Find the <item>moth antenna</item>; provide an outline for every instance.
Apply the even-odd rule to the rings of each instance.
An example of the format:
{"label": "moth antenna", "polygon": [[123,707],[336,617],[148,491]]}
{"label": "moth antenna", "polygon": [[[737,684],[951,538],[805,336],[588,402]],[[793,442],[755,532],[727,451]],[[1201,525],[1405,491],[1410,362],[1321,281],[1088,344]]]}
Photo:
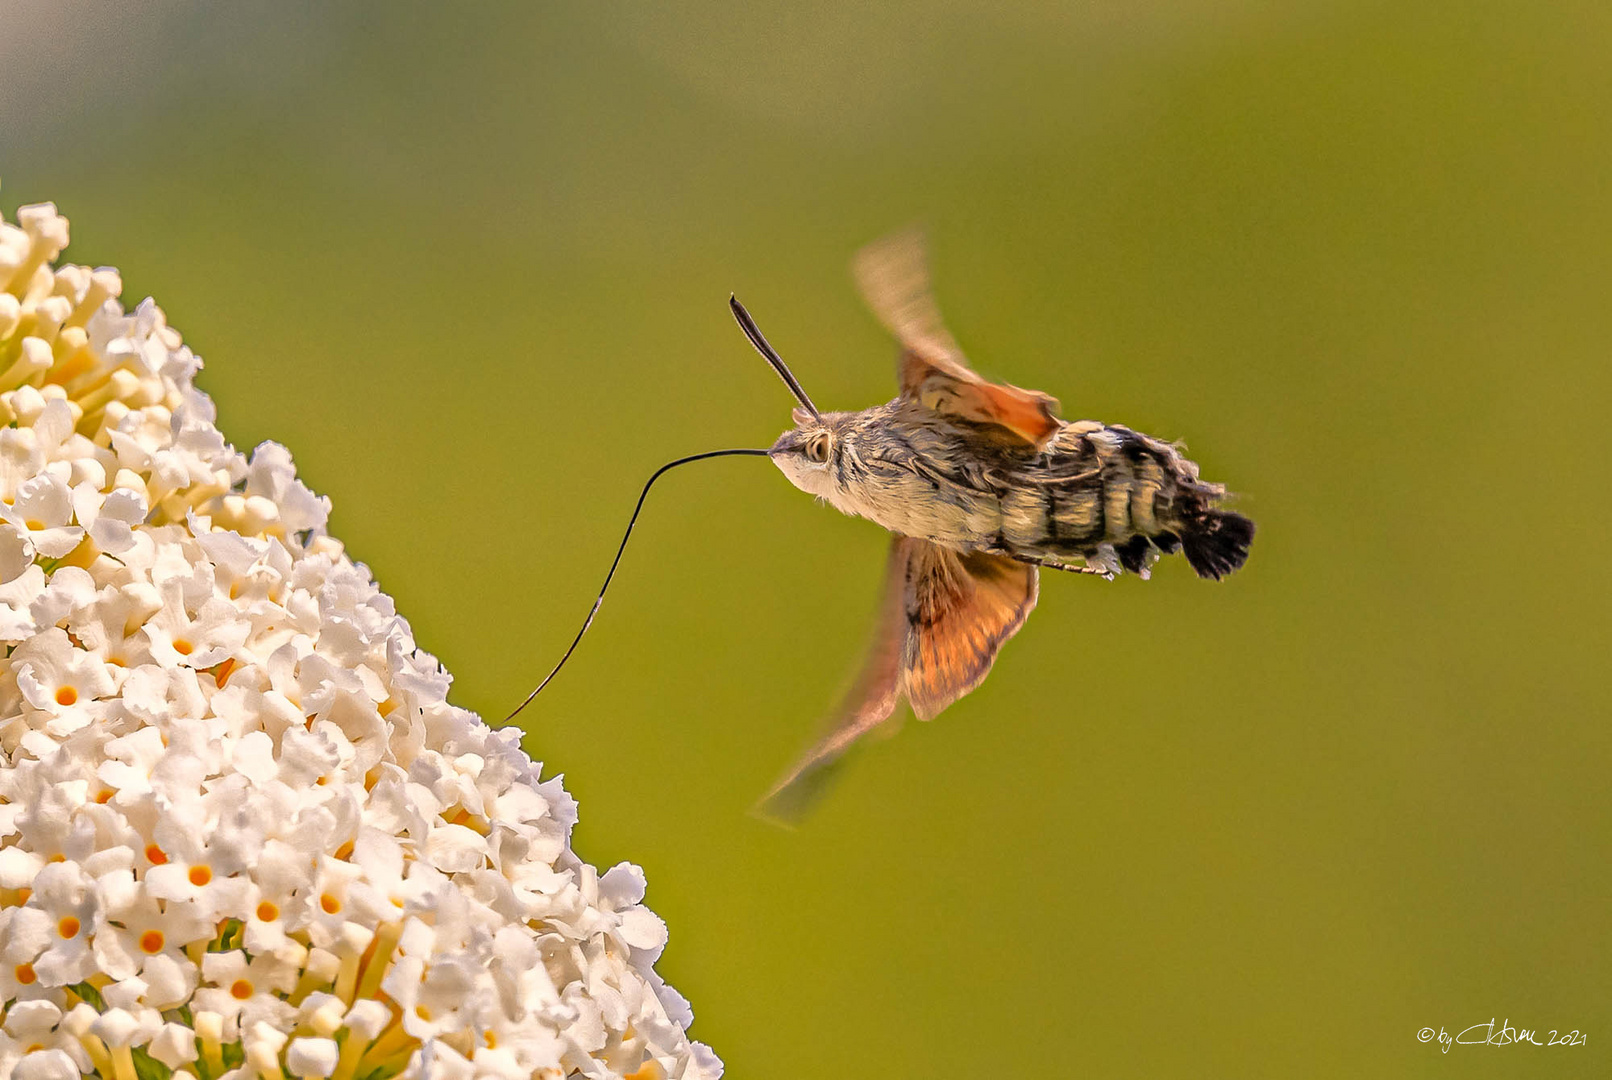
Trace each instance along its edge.
{"label": "moth antenna", "polygon": [[769,450],[744,448],[719,450],[701,453],[677,459],[663,465],[654,472],[643,487],[616,553],[599,592],[581,628],[559,661],[543,680],[504,720],[507,725],[552,681],[571,656],[590,627],[601,607],[606,592],[620,563],[633,530],[651,487],[663,474],[676,467],[697,461],[724,456],[768,456]]}
{"label": "moth antenna", "polygon": [[822,422],[821,415],[785,362],[770,345],[762,334],[749,313],[734,295],[730,295],[730,307],[741,328],[751,343],[775,370],[798,401],[817,421]]}

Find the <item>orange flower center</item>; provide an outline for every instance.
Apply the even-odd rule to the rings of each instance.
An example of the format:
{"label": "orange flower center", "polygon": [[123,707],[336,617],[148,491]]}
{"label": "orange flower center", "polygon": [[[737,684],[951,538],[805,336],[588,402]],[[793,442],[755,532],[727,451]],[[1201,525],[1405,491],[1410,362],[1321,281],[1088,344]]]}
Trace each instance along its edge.
{"label": "orange flower center", "polygon": [[194,650],[194,645],[186,639],[180,638],[176,638],[173,642],[173,647],[176,652],[183,656],[189,656]]}
{"label": "orange flower center", "polygon": [[188,873],[188,879],[193,886],[200,887],[205,886],[211,881],[212,873],[211,868],[203,864],[199,864],[191,867]]}
{"label": "orange flower center", "polygon": [[339,913],[342,908],[342,904],[339,898],[329,893],[323,893],[320,898],[320,906],[325,913],[333,915]]}
{"label": "orange flower center", "polygon": [[56,691],[55,698],[56,702],[61,706],[65,707],[74,705],[78,699],[78,692],[73,686],[63,686]]}
{"label": "orange flower center", "polygon": [[72,939],[78,934],[81,928],[80,920],[73,916],[65,916],[59,921],[57,929],[59,936],[65,939]]}
{"label": "orange flower center", "polygon": [[31,963],[18,964],[14,969],[14,979],[20,985],[31,985],[36,981],[37,975]]}
{"label": "orange flower center", "polygon": [[139,944],[142,951],[149,955],[153,955],[162,951],[165,943],[165,937],[161,931],[153,929],[144,932],[139,939]]}
{"label": "orange flower center", "polygon": [[163,851],[155,844],[150,844],[146,848],[144,853],[149,862],[153,865],[163,865],[168,861],[167,857]]}
{"label": "orange flower center", "polygon": [[238,1000],[246,1000],[250,998],[254,992],[254,988],[251,982],[245,979],[238,979],[231,985],[230,990],[231,996]]}
{"label": "orange flower center", "polygon": [[280,912],[279,908],[273,902],[267,901],[263,901],[258,906],[255,913],[258,920],[266,922],[274,921],[279,918]]}

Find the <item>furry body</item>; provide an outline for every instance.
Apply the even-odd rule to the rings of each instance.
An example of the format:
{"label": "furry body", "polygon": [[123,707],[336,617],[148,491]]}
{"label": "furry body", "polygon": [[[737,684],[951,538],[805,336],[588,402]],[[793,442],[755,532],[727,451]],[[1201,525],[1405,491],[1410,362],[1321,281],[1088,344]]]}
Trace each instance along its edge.
{"label": "furry body", "polygon": [[[1246,518],[1217,508],[1225,488],[1199,480],[1199,467],[1170,444],[1126,428],[1089,421],[1062,423],[1042,449],[996,436],[989,426],[951,418],[905,396],[861,412],[825,413],[784,434],[772,448],[772,457],[793,483],[846,513],[867,518],[899,535],[919,537],[960,552],[983,551],[1025,561],[1064,564],[1075,558],[1104,574],[1124,570],[1144,574],[1156,555],[1182,549],[1199,575],[1218,579],[1245,559],[1253,528]],[[821,431],[829,437],[828,459],[819,465],[797,451]]]}

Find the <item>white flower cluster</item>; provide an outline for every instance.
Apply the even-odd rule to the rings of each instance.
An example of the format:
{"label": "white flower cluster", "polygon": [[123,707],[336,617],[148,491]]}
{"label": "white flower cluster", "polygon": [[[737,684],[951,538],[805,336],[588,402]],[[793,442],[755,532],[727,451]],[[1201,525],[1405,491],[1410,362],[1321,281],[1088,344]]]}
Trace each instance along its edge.
{"label": "white flower cluster", "polygon": [[653,972],[667,928],[643,904],[644,876],[628,863],[600,875],[570,851],[575,802],[521,753],[515,728],[495,732],[444,699],[450,681],[364,570],[324,530],[329,504],[299,483],[286,450],[269,442],[247,459],[222,439],[210,400],[191,385],[200,364],[150,300],[125,314],[116,272],[52,264],[67,241],[67,221],[43,204],[0,224],[0,555],[0,959],[0,1080],[68,1080],[86,1073],[121,1080],[286,1078],[717,1078],[721,1062],[685,1036],[689,1006]]}

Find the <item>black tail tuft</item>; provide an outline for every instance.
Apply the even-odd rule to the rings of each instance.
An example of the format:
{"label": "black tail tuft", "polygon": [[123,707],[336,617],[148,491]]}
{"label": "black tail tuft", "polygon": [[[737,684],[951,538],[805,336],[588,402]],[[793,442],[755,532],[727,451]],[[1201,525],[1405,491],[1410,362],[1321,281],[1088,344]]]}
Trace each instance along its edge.
{"label": "black tail tuft", "polygon": [[1181,540],[1185,555],[1193,569],[1199,576],[1218,580],[1241,567],[1246,560],[1255,529],[1254,523],[1250,519],[1234,512],[1221,510],[1207,510],[1182,532]]}

